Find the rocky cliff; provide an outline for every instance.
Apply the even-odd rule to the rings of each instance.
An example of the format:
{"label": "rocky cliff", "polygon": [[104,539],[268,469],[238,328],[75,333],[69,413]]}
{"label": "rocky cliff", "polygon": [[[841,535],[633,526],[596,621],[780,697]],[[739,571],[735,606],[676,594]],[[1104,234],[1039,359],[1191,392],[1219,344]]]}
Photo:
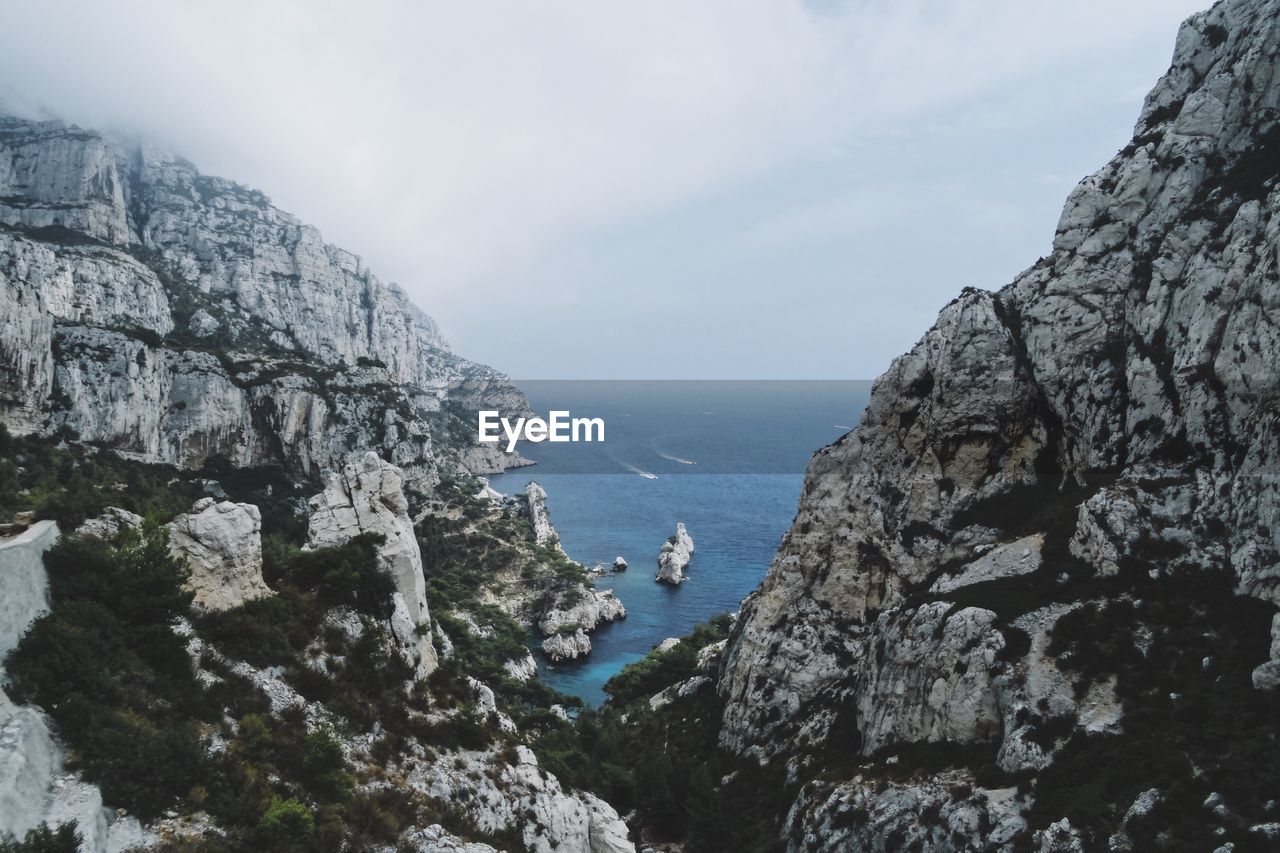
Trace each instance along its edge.
{"label": "rocky cliff", "polygon": [[[786,764],[791,782],[805,785],[790,808],[788,844],[794,849],[954,849],[957,837],[973,849],[1002,848],[1032,834],[1046,844],[1125,847],[1127,829],[1161,800],[1199,820],[1219,838],[1277,839],[1275,778],[1250,794],[1224,794],[1252,749],[1243,732],[1275,698],[1259,688],[1272,687],[1268,626],[1280,598],[1280,509],[1276,455],[1280,433],[1280,4],[1272,0],[1225,0],[1181,27],[1171,67],[1147,98],[1130,144],[1068,197],[1050,252],[998,293],[969,289],[944,308],[935,326],[878,380],[860,426],[812,458],[796,518],[762,586],[748,598],[725,653],[719,688],[726,701],[720,743],[740,755]],[[1063,800],[1062,773],[1089,774],[1105,777],[1127,761],[1131,777],[1109,789],[1113,808]],[[1238,730],[1210,744],[1204,721]],[[1258,743],[1274,743],[1274,729],[1258,723]],[[996,768],[980,785],[977,768]]]}
{"label": "rocky cliff", "polygon": [[310,478],[342,466],[353,450],[374,449],[404,470],[411,486],[426,491],[442,470],[498,471],[512,459],[474,443],[462,411],[482,405],[516,412],[526,407],[523,397],[503,376],[453,354],[434,323],[396,286],[379,281],[356,255],[324,242],[316,230],[273,206],[261,192],[199,173],[190,163],[151,145],[126,143],[69,125],[0,117],[0,417],[14,433],[56,433],[143,460],[195,467],[216,454],[242,466],[278,462]]}

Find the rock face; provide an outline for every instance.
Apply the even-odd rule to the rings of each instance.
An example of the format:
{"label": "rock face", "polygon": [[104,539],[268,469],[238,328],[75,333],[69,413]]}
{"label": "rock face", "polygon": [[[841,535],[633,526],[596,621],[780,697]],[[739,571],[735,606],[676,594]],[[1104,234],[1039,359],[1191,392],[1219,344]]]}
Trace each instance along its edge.
{"label": "rock face", "polygon": [[339,546],[362,534],[369,534],[384,537],[378,551],[380,564],[393,577],[396,587],[392,628],[398,642],[415,668],[418,677],[424,677],[435,669],[437,661],[431,635],[422,560],[403,488],[402,471],[369,451],[330,475],[325,490],[311,499],[307,548]]}
{"label": "rock face", "polygon": [[526,410],[528,404],[505,377],[453,354],[434,323],[397,286],[380,282],[354,254],[323,242],[317,231],[271,205],[263,193],[199,173],[190,163],[150,145],[125,144],[73,126],[0,116],[0,419],[15,433],[68,431],[82,442],[148,461],[196,467],[215,454],[242,465],[281,463],[309,477],[341,465],[354,450],[377,449],[404,468],[413,487],[428,490],[442,469],[502,470],[507,457],[490,447],[460,446],[429,425],[450,422],[452,406]]}
{"label": "rock face", "polygon": [[[136,819],[118,817],[104,809],[100,789],[67,772],[64,753],[55,739],[43,712],[33,707],[15,705],[0,688],[0,836],[11,834],[19,837],[42,823],[58,824],[74,819],[83,840],[80,849],[89,853],[121,850],[143,843],[142,831]],[[4,661],[34,620],[48,611],[48,580],[43,563],[43,553],[58,539],[58,529],[52,521],[40,521],[20,535],[0,542],[0,662]],[[0,686],[6,679],[0,668]]]}
{"label": "rock face", "polygon": [[262,578],[261,513],[255,505],[203,498],[194,504],[190,513],[177,516],[169,526],[171,551],[187,560],[192,572],[188,584],[195,592],[194,605],[208,610],[223,610],[233,608],[251,600],[273,594]]}
{"label": "rock face", "polygon": [[[1275,477],[1280,395],[1280,180],[1280,4],[1272,0],[1225,0],[1181,27],[1171,68],[1145,101],[1131,144],[1069,196],[1050,253],[997,293],[967,289],[942,311],[935,326],[878,380],[859,427],[813,456],[796,518],[760,588],[749,597],[724,653],[719,688],[726,702],[720,742],[732,751],[765,759],[786,756],[793,775],[819,766],[829,737],[868,758],[900,744],[967,743],[1010,770],[1046,767],[1072,732],[1117,732],[1125,728],[1114,675],[1082,681],[1078,663],[1053,648],[1059,621],[1116,606],[1134,614],[1122,643],[1147,651],[1173,628],[1145,611],[1143,598],[1177,601],[1187,577],[1225,577],[1265,613],[1280,602],[1280,480]],[[1028,805],[1022,798],[987,789],[983,805],[941,796],[944,775],[876,786],[864,781],[804,792],[791,814],[804,833],[788,842],[793,850],[897,849],[919,838],[925,850],[948,850],[956,826],[975,848],[1007,844]],[[1268,643],[1264,622],[1253,616],[1231,625],[1253,647]],[[906,828],[906,821],[935,800],[938,828]],[[1272,688],[1278,664],[1258,665],[1253,683]],[[1034,826],[1050,850],[1071,832]]]}
{"label": "rock face", "polygon": [[684,573],[694,553],[694,543],[682,522],[676,525],[676,533],[664,543],[657,558],[658,572],[655,581],[676,585],[683,583],[687,578]]}

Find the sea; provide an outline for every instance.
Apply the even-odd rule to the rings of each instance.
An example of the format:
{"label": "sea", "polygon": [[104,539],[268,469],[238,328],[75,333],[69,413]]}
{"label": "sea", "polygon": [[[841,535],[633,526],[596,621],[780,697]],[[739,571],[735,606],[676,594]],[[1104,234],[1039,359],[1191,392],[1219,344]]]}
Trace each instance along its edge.
{"label": "sea", "polygon": [[[534,479],[547,490],[550,515],[567,555],[589,567],[601,562],[608,569],[618,555],[626,559],[628,571],[600,576],[595,587],[613,590],[627,608],[627,618],[592,632],[592,653],[584,660],[551,664],[535,649],[541,676],[553,687],[595,706],[606,698],[601,685],[626,665],[640,659],[665,638],[686,635],[694,625],[720,613],[738,611],[741,601],[762,581],[782,537],[793,521],[807,463],[814,452],[851,430],[868,402],[870,381],[783,381],[530,380],[517,382],[540,417],[557,410],[605,421],[603,442],[521,443],[519,453],[539,464],[490,477],[491,486],[505,493],[519,493]],[[695,542],[695,554],[686,573],[689,579],[678,588],[655,582],[657,553],[681,521]]]}

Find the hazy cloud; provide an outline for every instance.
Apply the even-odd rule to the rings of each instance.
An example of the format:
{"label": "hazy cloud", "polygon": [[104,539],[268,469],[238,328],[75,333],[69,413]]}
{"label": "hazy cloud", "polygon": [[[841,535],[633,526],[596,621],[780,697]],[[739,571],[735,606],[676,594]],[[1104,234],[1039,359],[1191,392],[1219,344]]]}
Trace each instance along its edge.
{"label": "hazy cloud", "polygon": [[[838,354],[843,375],[870,375],[923,329],[918,312],[894,312],[868,291],[864,305],[890,315],[846,317],[847,326],[889,324],[870,349],[827,335],[816,353],[803,308],[832,294],[829,266],[848,267],[840,299],[859,286],[859,261],[836,243],[907,221],[914,239],[930,242],[937,220],[989,177],[948,158],[995,138],[1014,147],[1035,145],[1036,124],[1063,104],[1084,105],[1104,92],[1114,115],[1136,116],[1137,99],[1167,61],[1178,21],[1201,4],[1181,0],[924,2],[708,2],[584,3],[266,3],[78,2],[0,5],[0,74],[10,99],[47,108],[80,124],[156,134],[205,169],[258,187],[406,289],[454,333],[459,349],[518,374],[557,375],[593,354],[596,375],[757,375],[770,364],[786,375],[829,375]],[[1039,178],[1075,167],[1004,155],[1009,170],[1034,192],[1061,196],[1061,186]],[[971,200],[991,229],[1017,215],[1029,196]],[[696,313],[677,324],[687,337],[651,348],[653,327],[670,316],[674,298]],[[725,316],[751,329],[774,327],[776,349],[749,344],[723,329]],[[936,287],[905,268],[897,292],[931,300]],[[744,250],[773,254],[746,267],[714,253]],[[1080,149],[1093,154],[1099,128],[1081,123]],[[615,343],[602,354],[597,336],[606,330]],[[902,163],[904,150],[925,162]]]}

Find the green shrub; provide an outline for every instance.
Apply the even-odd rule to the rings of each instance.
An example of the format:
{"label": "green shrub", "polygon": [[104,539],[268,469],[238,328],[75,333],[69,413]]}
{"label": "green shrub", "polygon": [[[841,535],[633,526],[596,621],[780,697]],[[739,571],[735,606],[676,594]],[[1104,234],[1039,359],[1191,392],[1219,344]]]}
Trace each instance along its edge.
{"label": "green shrub", "polygon": [[277,797],[271,803],[263,814],[257,825],[257,842],[262,849],[285,851],[306,849],[311,835],[315,827],[314,817],[306,806],[294,799],[281,799]]}
{"label": "green shrub", "polygon": [[0,837],[0,853],[77,853],[83,840],[75,821],[60,824],[55,830],[44,823],[28,831],[22,840]]}

